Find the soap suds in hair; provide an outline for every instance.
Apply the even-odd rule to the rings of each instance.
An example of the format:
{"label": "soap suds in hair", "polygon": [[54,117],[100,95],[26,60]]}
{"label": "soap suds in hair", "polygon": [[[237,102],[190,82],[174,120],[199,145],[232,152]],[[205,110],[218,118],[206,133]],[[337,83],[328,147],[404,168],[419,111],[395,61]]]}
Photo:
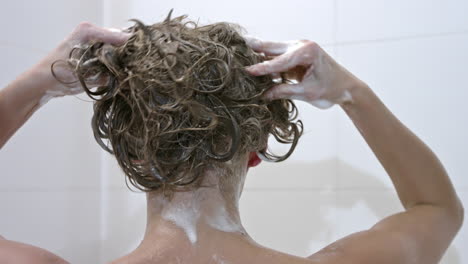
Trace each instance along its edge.
{"label": "soap suds in hair", "polygon": [[[293,101],[286,99],[267,101],[262,98],[263,93],[274,85],[271,76],[252,76],[244,68],[269,59],[248,47],[238,25],[226,23],[218,23],[201,26],[183,16],[174,18],[169,15],[165,21],[151,25],[146,25],[134,19],[135,25],[125,30],[131,37],[121,46],[117,47],[99,42],[87,44],[73,49],[67,62],[88,95],[95,100],[92,124],[94,135],[101,147],[115,155],[130,184],[143,191],[170,190],[197,188],[205,171],[211,164],[228,162],[237,153],[257,151],[268,161],[282,161],[292,153],[302,133],[302,122],[297,119],[297,109]],[[285,155],[279,156],[268,152],[267,143],[270,135],[283,144],[290,144],[291,148]],[[88,85],[97,75],[107,80],[104,85],[94,86]]]}

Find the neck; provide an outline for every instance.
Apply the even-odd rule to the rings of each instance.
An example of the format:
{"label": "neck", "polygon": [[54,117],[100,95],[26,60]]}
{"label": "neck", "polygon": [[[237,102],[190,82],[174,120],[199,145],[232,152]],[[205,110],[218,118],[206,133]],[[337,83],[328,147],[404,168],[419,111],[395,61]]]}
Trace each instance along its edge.
{"label": "neck", "polygon": [[[240,180],[235,183],[231,181],[224,182],[219,180],[221,177],[212,172],[205,175],[204,186],[192,191],[175,192],[171,198],[166,197],[162,192],[152,192],[147,194],[147,226],[145,236],[141,246],[147,243],[150,245],[156,245],[155,241],[161,242],[163,239],[172,243],[175,241],[189,245],[193,245],[197,243],[204,243],[204,237],[208,241],[213,241],[214,238],[220,238],[228,236],[247,236],[241,222],[238,207],[238,202],[243,183],[244,182]],[[232,179],[241,179],[238,177],[229,177]]]}

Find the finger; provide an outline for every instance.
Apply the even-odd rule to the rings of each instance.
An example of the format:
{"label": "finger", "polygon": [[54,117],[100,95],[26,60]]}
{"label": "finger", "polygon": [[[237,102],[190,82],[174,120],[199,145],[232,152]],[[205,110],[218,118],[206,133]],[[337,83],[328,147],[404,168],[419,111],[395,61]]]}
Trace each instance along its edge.
{"label": "finger", "polygon": [[289,47],[292,45],[292,42],[282,42],[264,41],[254,37],[250,36],[246,36],[243,38],[245,38],[247,45],[257,52],[262,52],[266,54],[264,55],[270,55],[275,56],[280,55],[287,52]]}
{"label": "finger", "polygon": [[264,95],[263,97],[267,100],[286,99],[299,99],[303,97],[304,91],[304,87],[300,84],[280,84],[275,86],[274,86],[268,90],[267,91]]}
{"label": "finger", "polygon": [[[262,62],[248,67],[246,69],[249,73],[253,75],[258,76],[269,74],[285,72],[298,66],[312,66],[312,58],[310,57],[302,56],[301,52],[293,53],[286,53],[275,58],[271,60]],[[304,59],[310,60],[305,62]]]}
{"label": "finger", "polygon": [[128,33],[122,31],[118,29],[113,29],[97,27],[90,27],[88,30],[88,39],[111,44],[114,45],[121,45],[126,42],[131,35],[132,34]]}

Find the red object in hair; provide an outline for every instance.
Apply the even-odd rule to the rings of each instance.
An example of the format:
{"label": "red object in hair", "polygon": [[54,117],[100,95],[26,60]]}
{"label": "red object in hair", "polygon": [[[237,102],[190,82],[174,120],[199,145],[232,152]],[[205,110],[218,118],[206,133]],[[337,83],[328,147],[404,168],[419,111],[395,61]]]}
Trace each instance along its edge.
{"label": "red object in hair", "polygon": [[257,156],[256,152],[251,152],[249,158],[248,167],[251,168],[249,167],[254,167],[261,163],[261,159]]}

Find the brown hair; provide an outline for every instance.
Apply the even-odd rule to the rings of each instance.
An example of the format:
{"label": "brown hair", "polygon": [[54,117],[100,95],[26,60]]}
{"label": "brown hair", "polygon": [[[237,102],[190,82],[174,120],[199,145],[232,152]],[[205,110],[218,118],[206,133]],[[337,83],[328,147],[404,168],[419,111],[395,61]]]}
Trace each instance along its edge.
{"label": "brown hair", "polygon": [[[172,19],[170,14],[165,21],[151,25],[145,25],[137,20],[132,20],[135,24],[126,30],[133,34],[124,45],[117,47],[101,43],[93,43],[73,49],[67,62],[75,73],[88,95],[95,100],[92,127],[96,139],[100,146],[114,155],[132,185],[144,191],[150,191],[165,188],[175,189],[182,186],[192,186],[199,181],[205,170],[213,164],[223,163],[234,158],[236,153],[258,152],[262,158],[272,161],[282,161],[292,153],[302,132],[302,121],[296,121],[297,111],[295,104],[290,100],[283,99],[269,102],[262,99],[262,93],[275,84],[270,76],[255,77],[248,74],[244,67],[267,60],[265,56],[256,53],[248,47],[237,26],[226,23],[218,23],[200,26],[182,16]],[[270,133],[278,142],[292,144],[289,152],[283,156],[276,156],[266,150]],[[86,83],[97,78],[105,78],[107,83],[92,89]]]}

